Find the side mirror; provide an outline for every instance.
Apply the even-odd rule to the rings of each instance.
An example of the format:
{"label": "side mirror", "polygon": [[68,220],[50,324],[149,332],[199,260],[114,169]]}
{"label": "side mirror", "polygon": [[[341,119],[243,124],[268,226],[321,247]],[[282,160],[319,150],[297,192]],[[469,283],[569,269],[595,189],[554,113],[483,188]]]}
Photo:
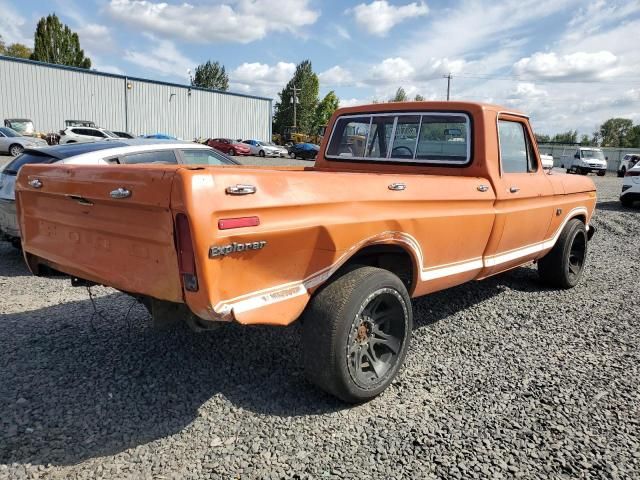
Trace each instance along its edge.
{"label": "side mirror", "polygon": [[574,157],[574,158],[579,159],[580,157],[580,155],[579,154],[575,154]]}

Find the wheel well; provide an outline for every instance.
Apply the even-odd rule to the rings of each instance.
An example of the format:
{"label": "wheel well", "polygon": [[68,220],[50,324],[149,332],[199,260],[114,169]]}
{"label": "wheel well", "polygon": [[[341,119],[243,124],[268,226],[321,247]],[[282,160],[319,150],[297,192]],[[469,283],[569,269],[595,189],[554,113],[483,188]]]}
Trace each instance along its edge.
{"label": "wheel well", "polygon": [[405,249],[397,245],[373,245],[364,248],[351,257],[341,269],[348,268],[354,265],[363,265],[375,267],[387,270],[396,275],[405,285],[410,294],[415,286],[415,271],[413,258]]}

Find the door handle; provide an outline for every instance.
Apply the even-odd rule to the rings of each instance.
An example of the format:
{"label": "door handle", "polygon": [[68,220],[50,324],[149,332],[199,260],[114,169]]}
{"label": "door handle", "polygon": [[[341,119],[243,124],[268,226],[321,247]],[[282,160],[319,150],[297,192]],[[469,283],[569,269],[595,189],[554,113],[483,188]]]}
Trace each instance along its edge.
{"label": "door handle", "polygon": [[402,183],[393,183],[389,185],[388,184],[388,189],[394,191],[402,191],[406,189],[406,184]]}
{"label": "door handle", "polygon": [[513,187],[510,187],[510,193],[516,193],[521,189],[515,186],[511,186]]}
{"label": "door handle", "polygon": [[28,181],[28,184],[33,188],[37,188],[35,189],[41,188],[43,184],[42,183],[38,178],[34,178],[34,179]]}
{"label": "door handle", "polygon": [[489,189],[490,188],[486,185],[478,185],[477,188],[478,191],[483,192],[487,192]]}
{"label": "door handle", "polygon": [[226,193],[230,195],[241,195],[256,194],[256,188],[254,185],[244,184],[235,184],[237,185],[230,186],[225,189]]}

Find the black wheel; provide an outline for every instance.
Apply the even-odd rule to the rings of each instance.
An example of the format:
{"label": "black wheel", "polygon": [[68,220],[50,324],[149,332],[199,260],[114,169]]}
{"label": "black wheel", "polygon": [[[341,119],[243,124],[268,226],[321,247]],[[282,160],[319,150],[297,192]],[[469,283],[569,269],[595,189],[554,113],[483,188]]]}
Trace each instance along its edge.
{"label": "black wheel", "polygon": [[538,261],[538,270],[540,278],[546,283],[552,286],[566,289],[574,287],[579,281],[583,273],[587,252],[587,233],[584,223],[578,219],[572,219],[567,224],[561,233],[555,245],[548,254]]}
{"label": "black wheel", "polygon": [[308,379],[323,390],[349,403],[357,403],[370,400],[382,392],[393,380],[404,361],[409,344],[412,328],[412,312],[410,298],[404,285],[398,277],[386,270],[370,267],[358,267],[346,273],[326,286],[312,298],[303,316],[303,331],[302,335],[305,371]]}
{"label": "black wheel", "polygon": [[632,199],[628,196],[624,196],[620,198],[620,199],[622,206],[627,207],[632,207],[633,203],[634,203]]}
{"label": "black wheel", "polygon": [[296,158],[296,154],[294,152],[290,152],[289,155],[289,156],[291,159],[295,159]]}
{"label": "black wheel", "polygon": [[599,176],[604,176],[606,175],[606,171],[600,171],[596,174]]}
{"label": "black wheel", "polygon": [[18,144],[14,144],[10,146],[9,151],[10,155],[14,156],[18,156],[19,155],[23,152],[24,148],[22,145]]}
{"label": "black wheel", "polygon": [[626,172],[626,168],[623,166],[618,172],[617,174],[619,178],[624,177]]}
{"label": "black wheel", "polygon": [[229,155],[234,156],[236,155],[236,153],[235,149],[231,148],[229,151]]}
{"label": "black wheel", "polygon": [[264,150],[260,150],[259,152],[259,156],[261,157],[265,157],[265,153]]}

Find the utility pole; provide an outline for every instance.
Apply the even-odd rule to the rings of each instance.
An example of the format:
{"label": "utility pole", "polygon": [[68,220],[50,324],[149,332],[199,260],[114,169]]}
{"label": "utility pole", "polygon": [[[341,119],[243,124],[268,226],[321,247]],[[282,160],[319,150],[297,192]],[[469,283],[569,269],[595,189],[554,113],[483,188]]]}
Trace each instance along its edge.
{"label": "utility pole", "polygon": [[449,75],[444,75],[443,78],[447,78],[447,101],[451,100],[450,99],[450,93],[452,74],[450,73],[447,74]]}
{"label": "utility pole", "polygon": [[298,95],[300,91],[301,90],[294,85],[292,88],[293,94],[292,100],[293,104],[294,120],[294,130],[297,130],[297,109],[296,105],[298,102]]}

